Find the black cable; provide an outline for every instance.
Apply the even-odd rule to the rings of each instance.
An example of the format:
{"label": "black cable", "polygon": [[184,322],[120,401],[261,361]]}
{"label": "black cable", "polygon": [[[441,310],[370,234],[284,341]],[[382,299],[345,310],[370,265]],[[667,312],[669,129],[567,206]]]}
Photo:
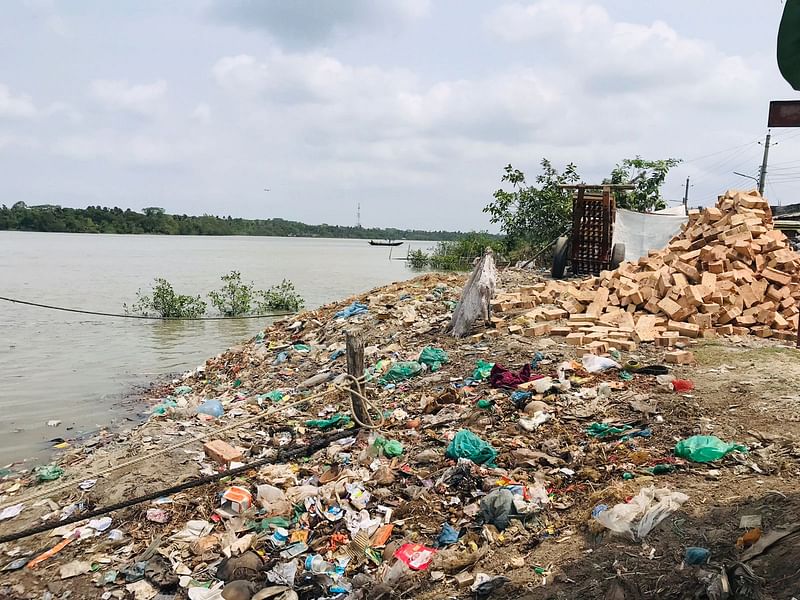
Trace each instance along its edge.
{"label": "black cable", "polygon": [[161,497],[170,495],[228,477],[234,476],[264,465],[281,462],[301,456],[308,456],[327,446],[333,441],[354,435],[358,432],[358,428],[339,431],[318,439],[305,446],[281,452],[275,457],[260,459],[246,465],[215,474],[191,480],[181,484],[83,513],[64,520],[51,521],[11,534],[0,536],[0,544],[18,540],[55,529],[59,527],[99,516]]}
{"label": "black cable", "polygon": [[296,313],[289,312],[277,313],[265,315],[252,315],[205,317],[162,317],[128,314],[121,314],[92,311],[49,305],[0,296],[0,300],[14,303],[60,311],[108,317],[169,321],[202,321],[221,320],[244,319],[269,318],[289,315]]}

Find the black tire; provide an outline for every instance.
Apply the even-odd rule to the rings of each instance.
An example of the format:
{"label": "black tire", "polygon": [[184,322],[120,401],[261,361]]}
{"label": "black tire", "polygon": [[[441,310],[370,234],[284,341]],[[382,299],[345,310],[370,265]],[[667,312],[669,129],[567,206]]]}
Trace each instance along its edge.
{"label": "black tire", "polygon": [[613,246],[612,251],[610,265],[611,269],[617,269],[620,265],[625,259],[625,255],[626,249],[624,243],[618,243]]}
{"label": "black tire", "polygon": [[566,236],[560,236],[556,242],[554,250],[553,261],[551,273],[553,278],[560,279],[564,277],[569,253],[570,239]]}

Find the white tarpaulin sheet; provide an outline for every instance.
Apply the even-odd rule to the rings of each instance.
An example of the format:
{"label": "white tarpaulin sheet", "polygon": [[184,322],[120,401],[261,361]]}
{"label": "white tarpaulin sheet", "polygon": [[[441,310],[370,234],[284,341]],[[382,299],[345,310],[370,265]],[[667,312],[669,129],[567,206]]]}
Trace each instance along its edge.
{"label": "white tarpaulin sheet", "polygon": [[[641,213],[617,208],[613,236],[613,243],[624,243],[626,250],[625,261],[636,261],[641,257],[647,255],[650,250],[657,250],[665,247],[672,237],[679,232],[682,225],[688,221],[682,207],[678,209],[668,209],[654,213]],[[680,214],[670,214],[677,212]]]}

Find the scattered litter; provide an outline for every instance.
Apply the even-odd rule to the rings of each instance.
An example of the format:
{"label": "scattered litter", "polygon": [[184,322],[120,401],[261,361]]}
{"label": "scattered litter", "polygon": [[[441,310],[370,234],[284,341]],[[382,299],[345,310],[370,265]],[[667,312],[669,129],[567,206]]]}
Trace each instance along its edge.
{"label": "scattered litter", "polygon": [[680,508],[683,503],[688,500],[688,496],[680,492],[651,486],[643,489],[627,503],[619,504],[601,511],[594,515],[595,519],[608,529],[616,533],[625,534],[634,539],[644,539],[651,530],[658,525],[661,521]]}
{"label": "scattered litter", "polygon": [[732,452],[747,452],[747,447],[733,443],[727,443],[723,441],[715,436],[701,435],[697,435],[678,442],[675,447],[674,451],[676,456],[699,463],[712,462],[720,459]]}

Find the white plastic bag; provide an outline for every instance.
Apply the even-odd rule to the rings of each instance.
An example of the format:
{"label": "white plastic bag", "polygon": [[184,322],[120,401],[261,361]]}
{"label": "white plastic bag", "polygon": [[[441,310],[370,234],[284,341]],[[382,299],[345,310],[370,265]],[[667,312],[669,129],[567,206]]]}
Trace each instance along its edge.
{"label": "white plastic bag", "polygon": [[663,520],[678,509],[689,497],[685,494],[664,488],[657,489],[653,486],[641,489],[639,494],[628,503],[618,504],[601,512],[595,516],[596,520],[610,530],[618,533],[628,535],[633,539],[642,539]]}
{"label": "white plastic bag", "polygon": [[607,357],[604,357],[591,354],[585,354],[582,358],[582,365],[585,370],[590,373],[597,373],[614,368],[620,369],[621,365],[615,361]]}

